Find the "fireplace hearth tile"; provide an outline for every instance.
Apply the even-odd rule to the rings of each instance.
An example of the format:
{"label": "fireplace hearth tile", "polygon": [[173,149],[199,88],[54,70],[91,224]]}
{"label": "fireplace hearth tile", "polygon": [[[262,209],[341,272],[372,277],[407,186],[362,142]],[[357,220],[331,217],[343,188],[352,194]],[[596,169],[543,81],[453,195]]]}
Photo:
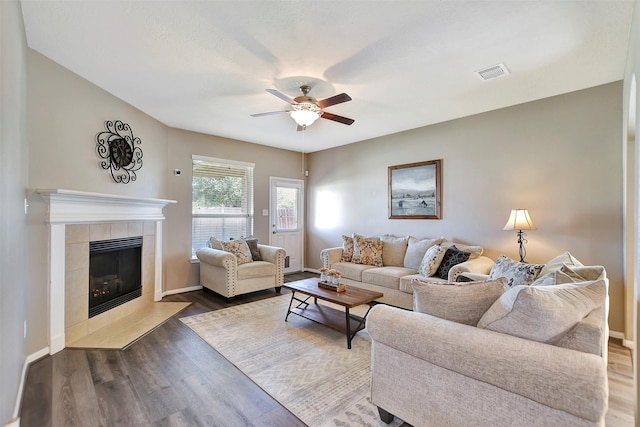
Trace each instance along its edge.
{"label": "fireplace hearth tile", "polygon": [[65,345],[70,348],[90,348],[113,349],[123,349],[165,322],[191,304],[188,302],[154,302],[122,318],[102,327],[75,341]]}

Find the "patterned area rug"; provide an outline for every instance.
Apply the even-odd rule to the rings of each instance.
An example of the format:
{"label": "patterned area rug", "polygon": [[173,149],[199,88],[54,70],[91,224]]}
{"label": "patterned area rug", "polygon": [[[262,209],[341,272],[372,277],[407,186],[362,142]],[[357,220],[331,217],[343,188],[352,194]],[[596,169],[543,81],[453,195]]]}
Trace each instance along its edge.
{"label": "patterned area rug", "polygon": [[[370,351],[371,343],[367,331],[360,331],[352,341],[352,349],[348,351],[345,336],[326,327],[292,314],[284,321],[290,299],[290,294],[180,319],[189,327],[263,389],[304,422],[311,427],[388,426],[379,419],[377,409],[369,400]],[[403,423],[396,418],[391,425],[397,426]],[[358,310],[351,310],[356,315]]]}

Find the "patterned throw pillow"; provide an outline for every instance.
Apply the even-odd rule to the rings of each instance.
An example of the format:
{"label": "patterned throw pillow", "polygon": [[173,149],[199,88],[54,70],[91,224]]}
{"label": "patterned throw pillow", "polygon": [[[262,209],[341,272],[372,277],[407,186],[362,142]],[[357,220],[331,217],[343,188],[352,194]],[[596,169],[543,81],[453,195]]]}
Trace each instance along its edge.
{"label": "patterned throw pillow", "polygon": [[352,261],[354,246],[354,242],[352,237],[344,235],[342,235],[343,242],[342,246],[343,250],[342,253],[341,262],[350,262]]}
{"label": "patterned throw pillow", "polygon": [[252,258],[250,250],[247,244],[244,240],[238,239],[237,240],[225,241],[221,242],[223,247],[225,251],[229,252],[235,255],[237,260],[237,265],[252,262]]}
{"label": "patterned throw pillow", "polygon": [[470,256],[470,252],[465,252],[458,250],[456,246],[454,245],[448,248],[441,262],[436,271],[435,275],[443,279],[448,279],[449,271],[452,267],[468,260]]}
{"label": "patterned throw pillow", "polygon": [[382,258],[383,242],[377,238],[366,238],[355,233],[353,238],[354,244],[353,257],[352,261],[357,264],[372,265],[372,266],[381,267],[383,266]]}
{"label": "patterned throw pillow", "polygon": [[254,238],[246,238],[244,239],[243,239],[247,244],[249,248],[252,258],[253,261],[263,261],[262,257],[258,248],[258,239]]}
{"label": "patterned throw pillow", "polygon": [[418,273],[423,276],[433,276],[436,272],[442,261],[447,251],[447,249],[439,245],[434,245],[427,250],[418,270]]}
{"label": "patterned throw pillow", "polygon": [[520,285],[531,285],[535,280],[544,266],[544,264],[531,264],[518,262],[507,257],[508,256],[500,255],[490,271],[489,278],[494,279],[501,277],[505,277],[509,280],[508,285],[509,288]]}

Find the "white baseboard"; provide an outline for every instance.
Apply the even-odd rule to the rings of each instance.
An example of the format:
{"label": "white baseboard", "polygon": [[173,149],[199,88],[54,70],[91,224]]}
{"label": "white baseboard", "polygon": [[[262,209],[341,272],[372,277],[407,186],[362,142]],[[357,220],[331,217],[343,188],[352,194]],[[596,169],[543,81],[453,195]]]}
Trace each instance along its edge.
{"label": "white baseboard", "polygon": [[26,379],[27,374],[30,364],[48,355],[49,355],[50,349],[48,346],[38,351],[27,356],[23,364],[20,381],[19,388],[17,394],[16,401],[13,414],[13,418],[6,423],[4,426],[19,427],[20,423],[20,419],[19,415]]}
{"label": "white baseboard", "polygon": [[320,274],[320,271],[316,269],[310,268],[305,268],[304,267],[303,272],[312,272],[318,274]]}
{"label": "white baseboard", "polygon": [[624,337],[624,333],[610,330],[609,332],[609,336],[613,338],[624,340],[625,336]]}
{"label": "white baseboard", "polygon": [[203,289],[202,285],[196,285],[198,286],[193,286],[185,288],[178,289],[174,289],[163,292],[163,296],[165,296],[182,293],[200,290]]}
{"label": "white baseboard", "polygon": [[630,340],[623,339],[623,346],[629,348],[630,350],[634,350],[634,341]]}

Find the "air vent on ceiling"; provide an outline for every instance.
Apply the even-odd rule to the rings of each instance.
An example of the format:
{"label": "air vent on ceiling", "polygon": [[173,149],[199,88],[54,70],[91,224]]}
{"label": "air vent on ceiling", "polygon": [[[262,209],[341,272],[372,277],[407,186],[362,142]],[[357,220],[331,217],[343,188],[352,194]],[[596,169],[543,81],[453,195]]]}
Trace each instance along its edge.
{"label": "air vent on ceiling", "polygon": [[504,64],[501,63],[487,68],[476,71],[476,74],[484,81],[496,78],[505,75],[509,74],[509,71]]}

